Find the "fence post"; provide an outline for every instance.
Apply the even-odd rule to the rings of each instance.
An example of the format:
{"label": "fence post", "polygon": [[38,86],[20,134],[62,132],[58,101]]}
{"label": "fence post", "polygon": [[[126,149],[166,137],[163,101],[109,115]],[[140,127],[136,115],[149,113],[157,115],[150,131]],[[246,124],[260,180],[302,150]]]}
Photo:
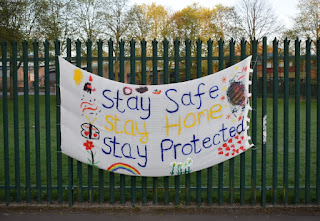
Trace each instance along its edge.
{"label": "fence post", "polygon": [[[223,170],[224,166],[223,162],[218,164],[218,205],[222,205],[223,201]],[[221,37],[218,42],[219,46],[219,67],[218,65],[219,71],[223,70],[224,66],[224,52],[223,48],[224,46],[224,42]]]}
{"label": "fence post", "polygon": [[[185,64],[186,70],[186,81],[191,80],[191,41],[188,39],[187,38],[185,42],[186,52]],[[191,193],[190,191],[191,177],[189,173],[185,175],[185,195],[186,205],[190,205],[190,197]]]}
{"label": "fence post", "polygon": [[37,41],[36,40],[33,42],[34,54],[34,90],[35,96],[34,100],[35,110],[35,145],[36,165],[36,179],[37,199],[37,203],[41,203],[42,199],[41,194],[41,174],[40,153],[40,123],[39,92],[39,55],[38,50],[39,46]]}
{"label": "fence post", "polygon": [[289,45],[290,41],[286,38],[284,41],[284,93],[284,151],[283,158],[284,156],[283,163],[284,166],[283,171],[284,169],[283,176],[283,198],[284,204],[288,204],[288,157],[289,151],[288,153],[289,143],[289,113]]}
{"label": "fence post", "polygon": [[310,148],[311,142],[310,144],[311,135],[310,137],[311,131],[311,80],[311,40],[308,38],[306,41],[306,146],[305,173],[305,203],[308,204],[310,203]]}
{"label": "fence post", "polygon": [[[245,167],[245,157],[246,153],[244,152],[240,154],[240,205],[243,205],[245,202]],[[241,60],[245,59],[246,55],[246,42],[243,37],[241,41]]]}
{"label": "fence post", "polygon": [[[68,157],[68,191],[68,197],[69,207],[73,205],[73,187],[74,189],[73,182],[73,159],[70,157]],[[67,41],[67,61],[71,62],[71,39],[68,38]]]}
{"label": "fence post", "polygon": [[26,192],[26,202],[30,204],[31,198],[31,193],[30,172],[30,141],[29,120],[29,89],[28,62],[28,43],[24,40],[22,44],[23,48],[23,62],[24,82],[24,116],[25,136],[25,170],[26,188],[25,186]]}
{"label": "fence post", "polygon": [[[234,158],[231,158],[229,161],[229,201],[231,205],[234,204]],[[230,59],[229,57],[230,65],[231,66],[235,64],[235,42],[233,38],[232,38],[229,43]]]}
{"label": "fence post", "polygon": [[60,121],[60,89],[59,87],[60,79],[59,64],[58,57],[60,54],[60,41],[56,40],[55,43],[55,62],[56,80],[55,84],[56,94],[56,132],[57,152],[57,176],[58,196],[58,203],[62,203],[62,165],[61,146],[60,148],[61,143],[60,130],[61,132]]}
{"label": "fence post", "polygon": [[261,163],[262,161],[261,170],[261,203],[262,207],[266,207],[266,153],[267,133],[267,38],[263,36],[263,40],[262,63],[262,78],[263,82],[262,91],[262,139],[262,158]]}
{"label": "fence post", "polygon": [[[114,77],[113,66],[113,42],[111,38],[110,38],[108,42],[108,66],[109,74],[108,72],[109,78],[109,79],[114,80],[115,76]],[[110,172],[110,204],[114,204],[115,200],[115,174],[112,172]]]}
{"label": "fence post", "polygon": [[19,139],[19,122],[18,109],[19,111],[18,104],[18,92],[17,71],[17,42],[13,41],[11,45],[12,46],[12,50],[11,63],[12,71],[10,70],[13,76],[10,76],[10,81],[13,81],[13,102],[14,124],[14,144],[15,166],[15,182],[16,198],[16,202],[21,202],[21,195],[20,174],[20,160]]}
{"label": "fence post", "polygon": [[[163,72],[164,70],[163,77],[163,82],[164,84],[168,84],[169,70],[169,64],[168,53],[168,49],[169,41],[165,38],[163,42],[163,46],[164,50],[163,55]],[[165,176],[164,179],[164,195],[165,193],[164,200],[164,204],[167,205],[169,204],[169,176]]]}
{"label": "fence post", "polygon": [[46,159],[47,165],[46,163],[47,173],[47,202],[51,204],[52,202],[52,189],[51,168],[51,142],[50,113],[50,83],[49,62],[50,61],[49,54],[49,41],[45,40],[44,44],[45,54],[45,107],[46,137]]}
{"label": "fence post", "polygon": [[252,157],[251,161],[252,165],[251,170],[251,204],[254,205],[256,204],[256,153],[257,133],[257,92],[258,94],[257,87],[257,53],[258,41],[254,38],[252,41],[252,66],[253,64],[252,82],[252,126],[251,134],[252,138],[252,142],[254,146],[251,150]]}
{"label": "fence post", "polygon": [[[175,39],[174,44],[174,64],[175,62],[174,79],[175,83],[181,82],[180,81],[180,69],[179,71],[180,59],[179,51],[180,41],[177,39]],[[175,205],[179,205],[180,201],[180,175],[178,175],[174,177],[175,179]]]}
{"label": "fence post", "polygon": [[[123,40],[121,38],[121,41],[119,43],[119,57],[120,63],[119,61],[120,78],[120,82],[124,83],[124,44],[125,44]],[[124,205],[125,203],[125,175],[121,174],[120,175],[120,203]]]}
{"label": "fence post", "polygon": [[[88,199],[89,203],[93,203],[93,167],[90,165],[88,165]],[[87,71],[91,73],[92,73],[92,43],[91,39],[88,39],[86,43],[87,49]]]}
{"label": "fence post", "polygon": [[[130,78],[130,82],[131,84],[135,84],[135,73],[136,75],[135,66],[135,41],[132,39],[131,38],[130,45],[130,71],[131,75]],[[136,176],[132,176],[131,179],[131,204],[134,206],[136,202]]]}
{"label": "fence post", "polygon": [[[209,167],[207,170],[207,203],[208,205],[212,205],[212,185],[213,187],[212,180],[212,167]],[[213,63],[212,46],[213,42],[210,37],[209,40],[207,42],[208,53],[207,56],[208,74],[212,74],[213,72]]]}
{"label": "fence post", "polygon": [[[77,162],[77,188],[78,202],[81,203],[82,203],[83,199],[82,192],[83,185],[82,178],[82,162],[78,161]],[[75,41],[76,49],[76,66],[79,68],[81,68],[81,42],[78,38],[76,42]]]}
{"label": "fence post", "polygon": [[[155,38],[152,42],[152,49],[153,55],[152,59],[153,63],[153,84],[156,85],[158,84],[158,70],[157,65],[158,61],[157,48],[157,43],[158,43]],[[153,204],[156,205],[158,204],[158,177],[153,177]]]}
{"label": "fence post", "polygon": [[[202,42],[199,37],[196,43],[197,47],[197,58],[196,56],[197,64],[197,78],[200,78],[202,75],[201,66],[202,68]],[[200,170],[196,172],[196,196],[197,206],[199,207],[201,204],[201,170]]]}
{"label": "fence post", "polygon": [[[141,73],[142,85],[146,85],[147,84],[146,67],[146,47],[147,41],[146,43],[145,39],[142,39],[141,44]],[[147,177],[142,177],[142,204],[145,205],[147,204]]]}
{"label": "fence post", "polygon": [[61,143],[61,137],[60,112],[60,85],[60,77],[59,62],[58,57],[60,54],[60,41],[56,39],[55,44],[55,62],[56,80],[55,84],[56,94],[56,132],[57,152],[57,175],[58,195],[58,203],[62,204],[62,198],[63,194],[62,187],[62,164]]}
{"label": "fence post", "polygon": [[4,157],[5,189],[5,195],[6,205],[8,206],[10,203],[10,180],[9,159],[9,143],[8,136],[9,138],[8,131],[8,106],[7,91],[8,93],[7,84],[7,46],[6,42],[3,41],[1,46],[2,50],[2,78],[3,88],[2,86],[3,92],[3,99],[2,97],[3,103],[3,128],[4,148]]}
{"label": "fence post", "polygon": [[[103,42],[100,38],[98,42],[97,41],[98,51],[98,75],[101,77],[103,77],[103,52],[102,45],[103,47]],[[99,169],[99,204],[104,203],[104,171],[103,169]]]}
{"label": "fence post", "polygon": [[278,164],[278,160],[277,156],[278,152],[278,40],[275,38],[273,42],[273,180],[272,184],[273,188],[273,205],[277,205],[277,196],[278,192],[277,190],[278,176],[278,172],[277,168]]}
{"label": "fence post", "polygon": [[299,204],[299,187],[300,167],[300,162],[299,164],[300,156],[300,40],[296,37],[295,44],[295,178],[294,185],[295,201],[294,199],[295,204]]}

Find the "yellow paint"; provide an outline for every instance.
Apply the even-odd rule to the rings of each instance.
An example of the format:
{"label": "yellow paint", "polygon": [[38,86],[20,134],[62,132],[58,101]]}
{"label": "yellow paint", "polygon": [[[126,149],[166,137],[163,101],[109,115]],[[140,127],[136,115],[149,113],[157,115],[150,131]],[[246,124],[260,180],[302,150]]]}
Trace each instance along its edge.
{"label": "yellow paint", "polygon": [[[136,134],[134,134],[134,124],[133,120],[128,120],[125,122],[124,129],[125,134],[129,135],[136,136]],[[131,131],[129,132],[128,133],[127,127],[128,123],[131,123],[131,129],[130,127]]]}
{"label": "yellow paint", "polygon": [[80,85],[81,81],[82,83],[83,75],[81,69],[77,68],[79,69],[74,70],[74,80],[76,85]]}
{"label": "yellow paint", "polygon": [[[137,134],[142,135],[140,139],[140,142],[144,144],[145,143],[147,143],[148,139],[148,135],[150,134],[147,130],[146,124],[147,123],[143,122],[143,129],[141,132],[138,127],[138,122],[134,122],[133,120],[128,120],[123,124],[121,124],[121,119],[118,118],[116,114],[114,116],[108,115],[105,118],[107,125],[104,126],[104,127],[107,131],[111,131],[117,134],[123,133],[130,136],[136,136]],[[121,130],[120,132],[119,128],[123,128],[122,132]]]}
{"label": "yellow paint", "polygon": [[[137,122],[135,122],[135,126],[136,130],[138,133],[138,134],[143,135],[140,139],[140,142],[143,143],[147,143],[148,139],[149,132],[147,132],[146,127],[145,120],[143,123],[144,127],[144,131],[142,132],[139,131],[137,124]],[[146,138],[144,142],[143,139],[143,138]]]}
{"label": "yellow paint", "polygon": [[223,86],[222,90],[225,91],[227,89],[226,86]]}
{"label": "yellow paint", "polygon": [[[222,117],[223,115],[222,114],[218,116],[213,116],[214,113],[219,113],[221,110],[221,105],[220,104],[217,104],[213,105],[210,109],[210,117],[213,119],[218,119]],[[212,110],[216,107],[218,107],[218,109],[216,110]]]}
{"label": "yellow paint", "polygon": [[201,124],[200,121],[200,117],[201,115],[205,116],[204,112],[206,111],[207,113],[207,118],[208,122],[210,119],[209,115],[209,111],[206,109],[198,113],[198,120],[199,126]]}
{"label": "yellow paint", "polygon": [[173,124],[169,125],[168,116],[166,116],[166,133],[168,137],[169,135],[169,129],[170,127],[174,127],[178,126],[179,130],[178,131],[178,135],[180,135],[181,131],[181,118],[179,114],[179,120],[178,124]]}
{"label": "yellow paint", "polygon": [[97,120],[96,116],[92,122],[91,122],[88,116],[86,115],[85,117],[87,118],[90,124],[93,124],[95,120]]}
{"label": "yellow paint", "polygon": [[[218,115],[221,111],[222,107],[220,104],[215,104],[209,109],[211,110],[205,109],[200,112],[199,112],[196,114],[192,112],[188,113],[184,118],[183,123],[184,128],[188,128],[187,129],[194,127],[198,120],[198,125],[199,125],[203,122],[200,120],[202,116],[204,118],[202,119],[207,119],[207,122],[210,122],[211,119],[218,119],[224,116],[223,115],[223,114]],[[180,135],[182,130],[181,119],[181,115],[179,115],[179,119],[177,123],[175,120],[175,123],[171,124],[169,124],[169,120],[167,115],[166,118],[166,133],[168,137],[169,135],[169,129],[172,127],[178,127],[178,134],[174,134],[176,135]],[[193,122],[189,125],[186,124],[186,123],[189,118],[189,117],[193,117]]]}
{"label": "yellow paint", "polygon": [[111,129],[110,129],[106,126],[104,126],[106,130],[111,131],[113,131],[114,126],[113,126],[112,122],[111,122],[107,119],[111,118],[113,121],[113,117],[111,115],[107,115],[105,118],[107,123],[110,125],[111,125]]}
{"label": "yellow paint", "polygon": [[[185,117],[184,121],[184,125],[186,128],[190,128],[194,126],[196,123],[196,117],[194,113],[190,113]],[[194,120],[192,124],[188,126],[187,127],[186,122],[189,116],[193,115],[191,116],[193,116]]]}

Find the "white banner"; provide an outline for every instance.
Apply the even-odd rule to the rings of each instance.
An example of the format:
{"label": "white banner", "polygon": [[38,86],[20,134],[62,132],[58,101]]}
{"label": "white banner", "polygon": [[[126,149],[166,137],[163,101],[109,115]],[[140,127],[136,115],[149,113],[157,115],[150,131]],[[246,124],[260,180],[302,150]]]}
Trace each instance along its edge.
{"label": "white banner", "polygon": [[247,133],[249,120],[247,116],[250,108],[249,101],[249,77],[251,56],[239,63],[219,72],[197,79],[185,82],[163,85],[134,85],[117,82],[103,78],[80,69],[60,57],[61,125],[61,148],[63,153],[77,160],[99,168],[113,172],[130,175],[155,177],[185,174],[207,168],[232,158],[238,155],[251,147]]}

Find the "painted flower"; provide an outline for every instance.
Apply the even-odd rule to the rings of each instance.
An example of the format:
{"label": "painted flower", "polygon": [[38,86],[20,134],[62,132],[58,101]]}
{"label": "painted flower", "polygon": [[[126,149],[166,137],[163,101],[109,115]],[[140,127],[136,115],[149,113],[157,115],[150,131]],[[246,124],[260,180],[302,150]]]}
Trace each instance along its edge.
{"label": "painted flower", "polygon": [[187,166],[190,167],[192,165],[193,161],[191,158],[187,158],[186,163],[187,161]]}
{"label": "painted flower", "polygon": [[186,168],[188,167],[188,162],[186,160],[183,164],[183,167]]}
{"label": "painted flower", "polygon": [[182,173],[182,169],[183,163],[182,162],[178,162],[177,165],[177,175],[181,175]]}
{"label": "painted flower", "polygon": [[178,164],[174,161],[170,163],[171,168],[172,167],[174,167]]}
{"label": "painted flower", "polygon": [[172,171],[170,173],[172,176],[174,173],[175,166],[178,164],[174,161],[170,163],[170,165],[172,169]]}
{"label": "painted flower", "polygon": [[85,144],[84,142],[83,145],[84,146],[86,147],[86,150],[91,150],[94,146],[92,141],[86,140]]}

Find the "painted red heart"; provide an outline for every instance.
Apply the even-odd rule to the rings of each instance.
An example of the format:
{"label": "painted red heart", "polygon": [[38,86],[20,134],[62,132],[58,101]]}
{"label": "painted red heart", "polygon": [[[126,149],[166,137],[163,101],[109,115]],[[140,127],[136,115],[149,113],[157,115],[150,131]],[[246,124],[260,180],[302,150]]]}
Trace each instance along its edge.
{"label": "painted red heart", "polygon": [[228,139],[230,140],[227,142],[232,143],[232,139]]}
{"label": "painted red heart", "polygon": [[226,153],[225,156],[229,156],[229,153]]}
{"label": "painted red heart", "polygon": [[245,147],[243,150],[244,151],[246,151]]}
{"label": "painted red heart", "polygon": [[228,147],[225,149],[228,151],[230,151],[230,148]]}
{"label": "painted red heart", "polygon": [[237,148],[236,153],[239,153],[239,149],[238,150]]}
{"label": "painted red heart", "polygon": [[233,144],[230,146],[233,148],[235,148],[235,145]]}
{"label": "painted red heart", "polygon": [[234,153],[232,153],[232,156],[234,156]]}
{"label": "painted red heart", "polygon": [[241,146],[240,149],[243,150],[244,148],[244,146]]}
{"label": "painted red heart", "polygon": [[223,153],[223,151],[220,151],[218,154],[222,155]]}
{"label": "painted red heart", "polygon": [[221,151],[222,150],[221,146],[219,149],[218,147],[218,151]]}
{"label": "painted red heart", "polygon": [[241,140],[237,142],[237,143],[241,144]]}
{"label": "painted red heart", "polygon": [[244,136],[241,136],[242,141],[244,138]]}
{"label": "painted red heart", "polygon": [[224,142],[223,147],[227,147],[227,144],[225,143]]}
{"label": "painted red heart", "polygon": [[238,134],[236,137],[235,135],[235,139],[239,139],[239,138]]}
{"label": "painted red heart", "polygon": [[88,133],[90,132],[86,131],[84,132],[85,136],[88,136],[90,134]]}
{"label": "painted red heart", "polygon": [[97,137],[97,134],[92,135],[95,137]]}

